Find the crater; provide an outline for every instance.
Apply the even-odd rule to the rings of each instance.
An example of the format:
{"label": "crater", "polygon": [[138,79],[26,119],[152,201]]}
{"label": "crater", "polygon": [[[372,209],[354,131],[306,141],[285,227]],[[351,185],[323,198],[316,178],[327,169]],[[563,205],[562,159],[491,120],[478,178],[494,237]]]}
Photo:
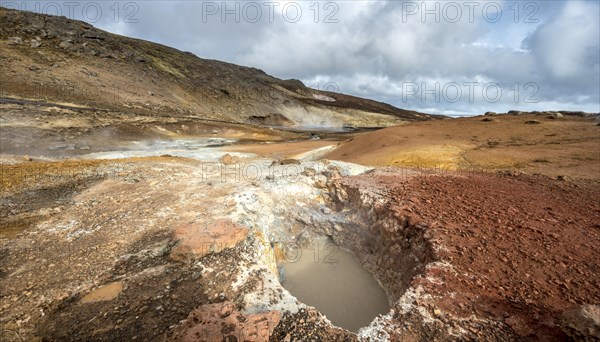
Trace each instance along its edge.
{"label": "crater", "polygon": [[[282,286],[301,303],[313,307],[326,317],[333,325],[361,335],[369,335],[376,330],[381,319],[385,319],[394,305],[403,297],[414,278],[422,273],[430,263],[436,260],[435,253],[425,233],[425,225],[416,218],[399,215],[376,193],[359,191],[359,187],[351,181],[346,182],[334,176],[327,184],[327,208],[320,207],[299,211],[294,217],[297,227],[280,236],[285,243],[275,243],[274,249],[280,251],[278,261],[279,279]],[[283,232],[271,226],[271,232]]]}
{"label": "crater", "polygon": [[328,239],[318,239],[306,247],[289,249],[285,254],[285,260],[279,265],[281,285],[285,288],[301,302],[314,307],[327,317],[334,325],[355,332],[369,324],[378,314],[386,314],[389,309],[388,297],[373,275],[364,269],[353,253],[338,246]]}

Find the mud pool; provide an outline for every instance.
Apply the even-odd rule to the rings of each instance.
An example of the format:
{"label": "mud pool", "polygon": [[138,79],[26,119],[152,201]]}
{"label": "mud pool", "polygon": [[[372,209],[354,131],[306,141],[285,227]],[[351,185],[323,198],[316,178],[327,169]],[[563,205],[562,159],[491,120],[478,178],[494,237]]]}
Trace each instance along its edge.
{"label": "mud pool", "polygon": [[356,332],[361,328],[367,326],[377,315],[387,313],[389,309],[389,304],[387,295],[372,275],[363,268],[352,253],[331,243],[316,243],[308,248],[302,248],[286,253],[286,260],[279,265],[281,282],[284,287],[301,302],[314,307],[322,313],[335,325]]}

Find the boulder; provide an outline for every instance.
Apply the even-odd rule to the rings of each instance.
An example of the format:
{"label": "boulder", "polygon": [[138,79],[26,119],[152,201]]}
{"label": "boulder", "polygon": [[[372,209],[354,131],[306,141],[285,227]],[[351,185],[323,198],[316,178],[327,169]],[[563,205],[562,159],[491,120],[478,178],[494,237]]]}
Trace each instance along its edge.
{"label": "boulder", "polygon": [[203,305],[189,313],[186,319],[182,321],[180,325],[174,329],[173,337],[168,340],[189,342],[196,341],[268,341],[275,328],[278,324],[281,318],[281,313],[278,311],[268,311],[260,313],[246,314],[240,313],[232,302],[228,301],[220,303]]}
{"label": "boulder", "polygon": [[147,61],[145,57],[144,59],[144,57],[140,55],[136,55],[134,58],[135,61],[141,63],[146,63]]}
{"label": "boulder", "polygon": [[301,161],[296,159],[286,159],[279,162],[280,165],[301,165]]}
{"label": "boulder", "polygon": [[273,161],[271,165],[271,167],[278,165],[301,165],[301,161],[297,159],[285,159],[283,160],[277,161]]}
{"label": "boulder", "polygon": [[60,48],[67,49],[73,47],[73,43],[72,43],[68,41],[62,41],[59,45]]}
{"label": "boulder", "polygon": [[230,165],[239,163],[240,162],[240,158],[236,156],[233,156],[229,154],[225,154],[218,160],[222,163],[226,165]]}
{"label": "boulder", "polygon": [[547,118],[552,119],[559,119],[564,117],[563,114],[562,114],[558,112],[552,112],[548,113],[548,114]]}
{"label": "boulder", "polygon": [[180,242],[171,250],[171,258],[178,261],[194,259],[199,259],[211,253],[218,253],[226,249],[234,247],[248,236],[248,228],[238,225],[231,221],[226,219],[220,219],[207,224],[182,224],[173,231],[174,239]]}
{"label": "boulder", "polygon": [[575,341],[596,341],[600,340],[600,305],[583,305],[574,309],[563,312],[560,324],[561,327],[564,332]]}

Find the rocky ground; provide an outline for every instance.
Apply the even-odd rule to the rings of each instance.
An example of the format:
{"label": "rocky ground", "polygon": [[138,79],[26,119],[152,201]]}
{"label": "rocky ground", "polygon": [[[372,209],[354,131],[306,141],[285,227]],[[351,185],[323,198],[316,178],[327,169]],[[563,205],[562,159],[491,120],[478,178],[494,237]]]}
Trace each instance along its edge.
{"label": "rocky ground", "polygon": [[[415,340],[434,339],[553,340],[597,336],[598,264],[600,193],[596,180],[557,180],[543,176],[389,168],[375,170],[338,162],[275,162],[271,159],[222,158],[221,169],[197,160],[168,157],[117,160],[46,162],[25,162],[3,166],[0,315],[4,340],[229,340],[306,340]],[[355,334],[334,326],[316,310],[299,302],[279,284],[276,262],[279,248],[289,243],[304,243],[313,236],[329,236],[339,245],[350,249],[383,286],[393,303],[389,312]],[[240,172],[223,172],[234,165]],[[241,172],[243,168],[264,172]]]}

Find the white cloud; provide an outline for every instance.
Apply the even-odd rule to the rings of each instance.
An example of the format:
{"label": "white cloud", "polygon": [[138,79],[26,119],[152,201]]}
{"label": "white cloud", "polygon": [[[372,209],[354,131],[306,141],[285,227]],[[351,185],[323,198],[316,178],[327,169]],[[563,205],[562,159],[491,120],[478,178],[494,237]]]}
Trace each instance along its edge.
{"label": "white cloud", "polygon": [[554,77],[562,78],[585,77],[591,70],[598,67],[599,33],[598,4],[574,1],[568,2],[556,16],[540,27],[530,38],[528,44],[532,51],[540,61]]}
{"label": "white cloud", "polygon": [[[307,82],[336,83],[342,91],[391,103],[402,108],[435,110],[439,112],[466,112],[471,114],[512,109],[581,109],[600,112],[599,5],[597,1],[508,1],[478,2],[471,19],[466,2],[458,1],[462,9],[462,17],[456,22],[450,22],[447,15],[440,13],[440,22],[436,23],[432,15],[422,18],[421,13],[409,13],[413,4],[420,6],[424,2],[378,1],[329,1],[313,2],[278,1],[271,18],[267,2],[256,2],[262,9],[262,17],[256,22],[250,22],[243,12],[238,23],[233,15],[222,17],[222,1],[183,1],[177,2],[157,1],[139,2],[138,24],[114,24],[107,15],[95,25],[123,34],[151,40],[192,52],[201,57],[221,60],[260,68],[277,77],[302,79]],[[433,84],[464,83],[479,80],[497,83],[507,91],[516,86],[521,90],[532,81],[540,89],[536,94],[539,103],[524,103],[522,99],[510,102],[509,97],[497,102],[482,101],[436,102],[402,101],[403,84],[410,82]],[[287,6],[300,6],[303,15],[293,24],[282,10]],[[501,5],[502,15],[496,23],[486,19],[483,9],[488,6],[488,17],[493,17],[495,4]],[[236,3],[242,8],[249,2],[226,2],[229,9],[234,8]],[[207,6],[218,6],[218,13],[207,15]],[[449,2],[438,2],[441,9],[448,7]],[[524,22],[528,16],[538,22]],[[431,9],[435,4],[427,1],[426,6]],[[335,23],[325,23],[327,16]],[[291,8],[287,13],[293,15]]]}

